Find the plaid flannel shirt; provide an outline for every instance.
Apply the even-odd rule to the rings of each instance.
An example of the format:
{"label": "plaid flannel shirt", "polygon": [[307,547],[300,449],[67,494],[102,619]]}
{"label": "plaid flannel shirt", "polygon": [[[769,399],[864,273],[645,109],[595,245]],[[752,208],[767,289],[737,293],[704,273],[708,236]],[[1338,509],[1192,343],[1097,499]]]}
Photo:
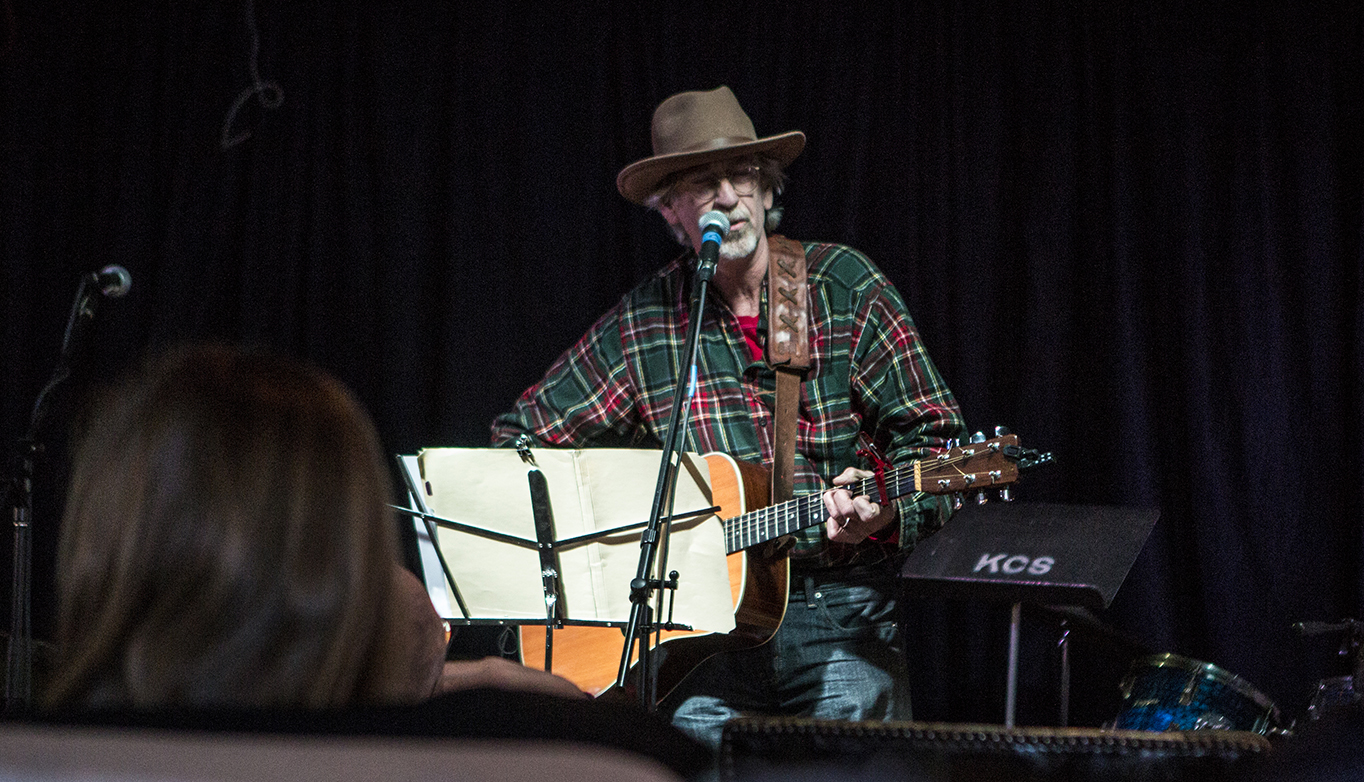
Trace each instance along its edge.
{"label": "plaid flannel shirt", "polygon": [[[802,385],[795,463],[796,494],[821,492],[845,467],[859,465],[858,432],[866,431],[891,463],[909,462],[964,436],[963,424],[957,404],[927,354],[900,295],[870,260],[852,248],[836,244],[803,243],[807,256],[812,365]],[[544,378],[523,393],[512,410],[494,420],[492,443],[506,445],[525,433],[541,444],[559,447],[660,447],[669,422],[672,393],[685,346],[695,254],[686,252],[631,291],[550,367]],[[770,467],[773,456],[774,370],[750,357],[736,317],[718,297],[710,296],[703,316],[698,361],[698,386],[682,448],[703,453],[716,450]],[[945,520],[947,507],[932,496],[914,495],[897,499],[900,546],[906,549]],[[799,533],[795,556],[812,556],[825,565],[860,561],[853,547],[829,545],[819,524]],[[765,339],[767,305],[764,290],[758,334]]]}

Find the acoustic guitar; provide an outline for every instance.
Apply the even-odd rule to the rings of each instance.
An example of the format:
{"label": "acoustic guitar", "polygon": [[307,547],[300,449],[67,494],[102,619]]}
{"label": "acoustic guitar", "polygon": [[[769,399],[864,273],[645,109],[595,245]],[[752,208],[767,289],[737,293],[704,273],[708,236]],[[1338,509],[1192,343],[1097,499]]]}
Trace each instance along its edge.
{"label": "acoustic guitar", "polygon": [[[771,485],[766,469],[717,452],[705,455],[711,477],[712,503],[721,508],[736,628],[727,634],[698,630],[666,630],[650,638],[658,673],[656,692],[660,700],[703,660],[722,651],[759,645],[769,640],[783,619],[789,587],[789,569],[786,557],[769,553],[763,544],[826,520],[821,492],[772,505],[766,505]],[[879,504],[915,492],[939,495],[1005,487],[1018,480],[1020,462],[1037,455],[1020,447],[1015,434],[953,448],[934,456],[887,468],[882,474],[847,487],[854,496],[866,495]],[[618,628],[568,625],[553,631],[553,671],[595,696],[615,684],[622,652],[623,631]],[[545,626],[521,625],[521,659],[526,666],[544,668]]]}

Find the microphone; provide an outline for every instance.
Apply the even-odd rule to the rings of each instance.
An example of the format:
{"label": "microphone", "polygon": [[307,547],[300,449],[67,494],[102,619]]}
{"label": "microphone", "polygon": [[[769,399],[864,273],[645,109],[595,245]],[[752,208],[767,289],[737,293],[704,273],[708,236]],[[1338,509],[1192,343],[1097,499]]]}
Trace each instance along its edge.
{"label": "microphone", "polygon": [[702,235],[702,243],[699,253],[699,273],[705,274],[705,279],[709,279],[717,262],[720,245],[727,234],[730,226],[729,220],[725,214],[718,210],[713,210],[703,214],[697,223]]}
{"label": "microphone", "polygon": [[107,298],[118,298],[127,294],[131,288],[132,280],[130,273],[123,267],[119,265],[109,265],[97,272],[91,272],[88,276],[88,281],[97,287],[102,295]]}
{"label": "microphone", "polygon": [[59,358],[59,378],[54,382],[62,382],[71,369],[69,363],[76,353],[78,345],[82,344],[89,324],[95,318],[100,300],[104,298],[118,298],[128,294],[132,281],[130,273],[121,265],[109,265],[100,270],[83,275],[76,293],[66,327]]}

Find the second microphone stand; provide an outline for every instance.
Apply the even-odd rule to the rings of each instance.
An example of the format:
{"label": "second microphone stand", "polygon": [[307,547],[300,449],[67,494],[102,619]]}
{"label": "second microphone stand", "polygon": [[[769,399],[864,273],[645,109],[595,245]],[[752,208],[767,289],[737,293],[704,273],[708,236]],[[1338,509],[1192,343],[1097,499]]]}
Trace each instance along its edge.
{"label": "second microphone stand", "polygon": [[[125,294],[131,281],[123,267],[108,267],[105,271],[82,276],[65,328],[60,354],[50,378],[38,395],[32,408],[28,430],[19,442],[12,473],[7,486],[8,500],[6,504],[12,513],[13,543],[11,569],[10,626],[6,659],[5,710],[11,714],[24,712],[30,707],[32,698],[33,645],[31,604],[32,586],[33,484],[36,459],[44,449],[39,437],[53,392],[70,377],[74,360],[79,355],[88,325],[94,318],[102,297],[117,297]],[[116,274],[118,281],[102,287],[101,275]]]}

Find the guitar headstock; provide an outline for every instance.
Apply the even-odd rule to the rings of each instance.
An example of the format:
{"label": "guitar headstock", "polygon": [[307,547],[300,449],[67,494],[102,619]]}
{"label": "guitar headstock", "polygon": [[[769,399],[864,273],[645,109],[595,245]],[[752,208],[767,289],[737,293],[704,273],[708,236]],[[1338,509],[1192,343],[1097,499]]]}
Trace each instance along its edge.
{"label": "guitar headstock", "polygon": [[1019,462],[1029,454],[1020,447],[1017,434],[1007,434],[951,448],[939,454],[921,459],[915,465],[916,490],[930,494],[950,494],[988,489],[1003,489],[1019,480]]}

